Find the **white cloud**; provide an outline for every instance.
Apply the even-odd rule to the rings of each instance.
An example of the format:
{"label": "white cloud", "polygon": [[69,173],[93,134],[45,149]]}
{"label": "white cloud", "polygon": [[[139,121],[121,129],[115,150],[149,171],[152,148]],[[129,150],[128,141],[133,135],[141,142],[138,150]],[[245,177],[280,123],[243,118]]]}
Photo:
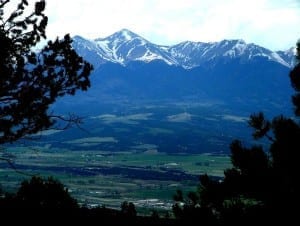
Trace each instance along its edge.
{"label": "white cloud", "polygon": [[49,17],[48,36],[52,38],[58,35],[61,36],[66,33],[77,34],[90,38],[105,37],[123,28],[127,28],[141,35],[152,42],[159,44],[174,44],[184,40],[203,41],[218,41],[224,39],[237,38],[241,38],[249,42],[253,42],[275,50],[280,49],[285,49],[295,44],[300,35],[298,27],[300,23],[300,4],[298,0],[191,0],[88,0],[47,0],[47,14]]}

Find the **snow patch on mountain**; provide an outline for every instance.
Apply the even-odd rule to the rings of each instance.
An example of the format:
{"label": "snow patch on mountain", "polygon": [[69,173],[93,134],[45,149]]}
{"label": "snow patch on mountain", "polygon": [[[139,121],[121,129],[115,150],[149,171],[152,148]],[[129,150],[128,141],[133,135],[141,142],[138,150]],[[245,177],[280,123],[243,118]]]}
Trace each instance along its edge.
{"label": "snow patch on mountain", "polygon": [[294,67],[296,63],[295,57],[296,55],[296,47],[293,47],[289,49],[284,51],[278,51],[276,52],[281,58],[282,59],[287,63],[289,64],[290,68]]}
{"label": "snow patch on mountain", "polygon": [[232,59],[245,60],[254,60],[258,58],[264,58],[270,61],[276,62],[290,68],[293,67],[294,58],[295,54],[292,49],[285,51],[274,52],[259,46],[252,43],[248,44],[243,40],[239,39],[235,40],[223,40],[219,42],[211,42],[207,43],[186,41],[172,46],[162,46],[154,44],[133,32],[127,29],[123,29],[105,38],[100,38],[93,40],[85,39],[79,36],[75,36],[74,39],[73,46],[78,53],[93,64],[96,68],[104,63],[111,62],[120,64],[124,66],[133,61],[142,61],[148,63],[155,60],[164,61],[166,64],[180,66],[186,69],[191,69],[196,67],[205,65],[209,62],[216,61],[228,62]]}

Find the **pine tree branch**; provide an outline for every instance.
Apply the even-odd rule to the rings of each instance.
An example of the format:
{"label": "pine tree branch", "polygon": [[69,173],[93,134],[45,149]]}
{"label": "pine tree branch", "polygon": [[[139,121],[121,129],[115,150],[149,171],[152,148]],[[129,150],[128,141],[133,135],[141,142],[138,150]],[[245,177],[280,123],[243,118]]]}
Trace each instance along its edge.
{"label": "pine tree branch", "polygon": [[12,160],[8,158],[2,157],[0,157],[0,161],[4,161],[7,162],[7,163],[11,168],[12,169],[17,173],[20,174],[32,177],[32,176],[36,176],[39,174],[32,174],[22,171],[17,168]]}

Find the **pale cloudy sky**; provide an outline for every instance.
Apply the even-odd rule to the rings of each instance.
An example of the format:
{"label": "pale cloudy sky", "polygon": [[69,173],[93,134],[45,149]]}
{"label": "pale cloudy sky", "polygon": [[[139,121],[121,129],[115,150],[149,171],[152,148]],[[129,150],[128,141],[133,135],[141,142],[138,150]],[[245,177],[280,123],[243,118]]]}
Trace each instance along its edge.
{"label": "pale cloudy sky", "polygon": [[80,35],[84,37],[92,39],[101,37],[101,39],[123,28],[129,29],[156,44],[164,44],[169,45],[178,43],[185,40],[209,42],[210,41],[219,41],[223,39],[243,39],[248,43],[253,42],[273,50],[284,50],[294,46],[296,42],[300,37],[300,0],[47,0],[47,14],[49,18],[48,33],[48,37],[52,38],[68,33],[72,35]]}

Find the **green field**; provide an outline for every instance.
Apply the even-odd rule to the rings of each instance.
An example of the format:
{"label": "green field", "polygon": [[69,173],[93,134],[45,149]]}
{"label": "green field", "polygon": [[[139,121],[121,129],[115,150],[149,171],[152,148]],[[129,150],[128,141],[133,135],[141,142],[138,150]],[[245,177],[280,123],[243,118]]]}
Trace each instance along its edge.
{"label": "green field", "polygon": [[[66,185],[73,196],[82,204],[119,208],[123,201],[132,201],[138,208],[149,209],[155,208],[162,209],[170,209],[173,202],[172,197],[177,189],[181,189],[186,192],[195,190],[199,182],[199,175],[206,173],[219,179],[223,176],[223,171],[230,166],[229,151],[229,146],[233,139],[239,139],[245,141],[245,145],[249,144],[251,132],[247,126],[246,120],[247,114],[241,111],[232,111],[222,103],[212,101],[206,102],[180,102],[167,101],[151,103],[144,102],[134,103],[118,101],[112,103],[102,104],[91,114],[79,111],[77,115],[84,115],[84,122],[80,128],[74,127],[64,130],[47,130],[31,137],[30,141],[25,140],[19,141],[12,146],[6,147],[4,155],[7,154],[13,158],[15,165],[19,171],[32,175],[53,176]],[[5,163],[0,161],[0,182],[5,191],[15,191],[22,180],[30,177],[16,172]],[[76,108],[76,110],[87,110],[82,108]]]}
{"label": "green field", "polygon": [[[126,152],[111,152],[94,150],[72,151],[65,149],[52,148],[49,146],[38,146],[31,148],[19,147],[9,148],[5,151],[14,155],[14,164],[21,173],[16,172],[5,163],[1,161],[0,172],[0,182],[4,190],[14,192],[22,180],[31,178],[24,174],[37,175],[45,177],[52,176],[59,179],[68,188],[70,192],[81,204],[85,204],[91,206],[105,206],[114,208],[118,208],[123,201],[132,201],[139,208],[154,209],[152,208],[165,209],[170,209],[173,202],[172,197],[177,189],[181,189],[187,192],[195,189],[198,184],[197,176],[201,174],[206,173],[213,176],[223,176],[223,170],[230,167],[230,160],[227,156],[204,154],[172,154],[160,153],[154,150],[149,149],[148,151],[138,153]],[[95,142],[104,141],[95,137],[84,142]]]}

